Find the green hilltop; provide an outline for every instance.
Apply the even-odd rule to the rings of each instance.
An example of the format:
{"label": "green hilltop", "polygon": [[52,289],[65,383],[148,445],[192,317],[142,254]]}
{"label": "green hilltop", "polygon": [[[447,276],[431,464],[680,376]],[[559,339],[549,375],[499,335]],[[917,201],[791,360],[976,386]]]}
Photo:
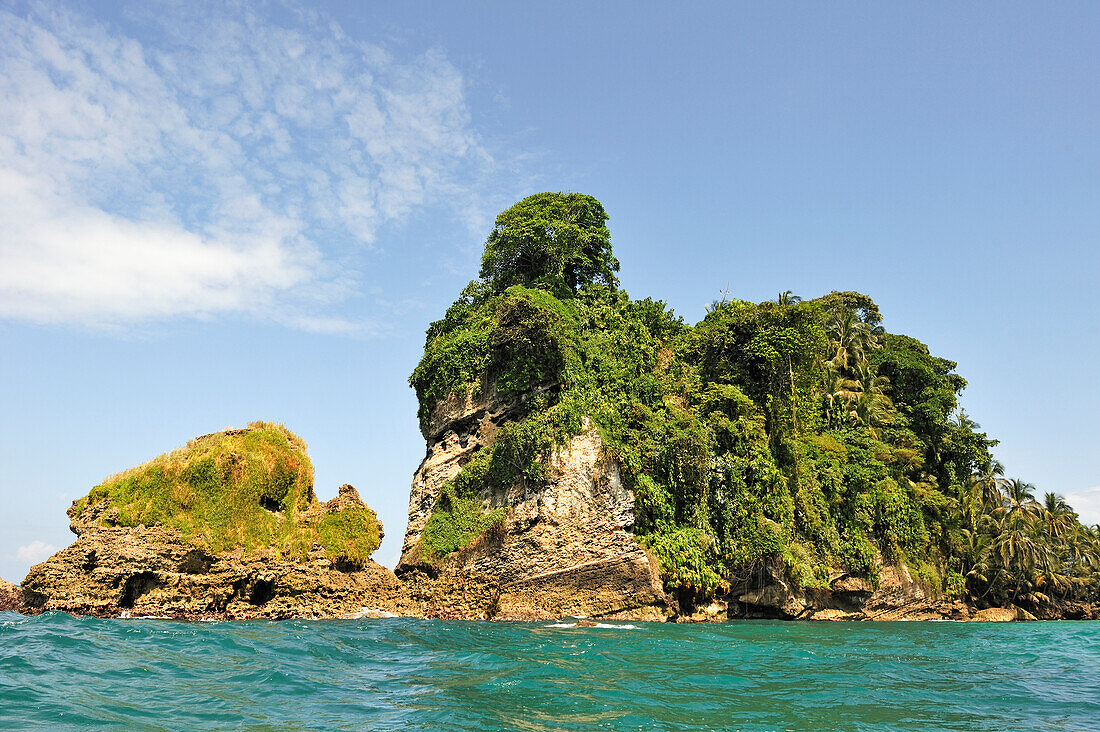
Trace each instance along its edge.
{"label": "green hilltop", "polygon": [[313,469],[304,441],[281,425],[255,421],[244,429],[223,431],[192,439],[186,446],[106,479],[68,510],[74,526],[160,526],[179,530],[184,538],[218,553],[240,548],[247,552],[266,550],[289,559],[304,560],[315,543],[321,545],[329,559],[344,559],[363,565],[380,544],[381,528],[373,511],[362,505],[341,506],[337,511],[325,511],[313,492]]}
{"label": "green hilltop", "polygon": [[549,452],[581,431],[583,416],[593,421],[636,497],[635,535],[658,559],[666,588],[696,601],[715,596],[770,564],[779,565],[803,588],[824,588],[835,569],[876,581],[883,563],[903,563],[929,586],[949,596],[1036,603],[1098,596],[1100,529],[1082,527],[1072,509],[1053,492],[1039,503],[1030,484],[1005,479],[990,450],[996,445],[959,407],[958,398],[966,383],[948,359],[935,357],[920,340],[887,331],[872,298],[853,292],[835,292],[807,301],[785,292],[774,301],[754,303],[726,297],[712,303],[703,321],[689,326],[660,300],[633,300],[618,286],[605,209],[594,197],[578,194],[541,193],[523,200],[499,216],[486,244],[480,276],[427,332],[424,355],[411,377],[425,428],[435,407],[449,395],[494,390],[500,400],[522,403],[523,415],[503,427],[491,448],[480,451],[446,487],[422,535],[427,557],[439,558],[470,543],[504,518],[482,508],[484,497],[523,480],[534,486],[545,479]]}

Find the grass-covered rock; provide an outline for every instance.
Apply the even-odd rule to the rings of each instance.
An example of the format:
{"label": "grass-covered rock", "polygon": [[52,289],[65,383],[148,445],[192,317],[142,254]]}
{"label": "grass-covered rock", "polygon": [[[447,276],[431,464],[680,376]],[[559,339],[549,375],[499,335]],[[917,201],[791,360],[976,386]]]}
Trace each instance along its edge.
{"label": "grass-covered rock", "polygon": [[177,529],[185,540],[219,553],[240,548],[247,552],[264,550],[289,559],[304,559],[316,543],[331,559],[363,564],[380,545],[381,529],[374,513],[357,499],[319,504],[313,490],[313,470],[304,441],[281,425],[255,421],[246,428],[215,433],[193,439],[183,447],[106,479],[68,510],[74,532],[79,533],[98,527],[161,527]]}

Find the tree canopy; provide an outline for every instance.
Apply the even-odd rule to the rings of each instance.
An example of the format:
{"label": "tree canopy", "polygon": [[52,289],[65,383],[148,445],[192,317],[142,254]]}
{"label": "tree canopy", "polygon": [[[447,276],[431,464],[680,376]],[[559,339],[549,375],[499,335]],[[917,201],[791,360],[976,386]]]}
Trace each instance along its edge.
{"label": "tree canopy", "polygon": [[601,203],[591,196],[577,193],[558,193],[544,192],[527,197],[499,215],[486,243],[479,276],[499,293],[514,285],[550,290],[564,296],[575,294],[584,286],[598,283],[616,287],[619,262],[612,254],[609,231],[606,225],[608,217]]}

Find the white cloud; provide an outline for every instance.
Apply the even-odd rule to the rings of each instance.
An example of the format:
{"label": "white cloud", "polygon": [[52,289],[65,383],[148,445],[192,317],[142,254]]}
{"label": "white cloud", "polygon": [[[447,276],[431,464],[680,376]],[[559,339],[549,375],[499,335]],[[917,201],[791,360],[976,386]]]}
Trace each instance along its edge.
{"label": "white cloud", "polygon": [[1089,526],[1100,524],[1100,486],[1093,487],[1067,493],[1064,497],[1077,513],[1081,522]]}
{"label": "white cloud", "polygon": [[338,27],[315,14],[297,10],[291,26],[276,25],[240,7],[193,14],[183,6],[159,8],[130,35],[67,10],[38,7],[24,17],[0,10],[0,225],[0,317],[43,322],[114,324],[180,315],[203,316],[236,311],[273,317],[294,326],[339,333],[355,326],[316,309],[348,289],[347,276],[337,277],[342,257],[374,244],[381,225],[404,218],[416,207],[445,198],[467,219],[477,180],[493,163],[471,130],[462,75],[437,51],[402,63],[378,47],[349,39]]}
{"label": "white cloud", "polygon": [[57,547],[46,543],[40,540],[34,540],[30,544],[18,547],[16,554],[16,558],[20,561],[35,564],[43,561],[53,554],[58,551]]}

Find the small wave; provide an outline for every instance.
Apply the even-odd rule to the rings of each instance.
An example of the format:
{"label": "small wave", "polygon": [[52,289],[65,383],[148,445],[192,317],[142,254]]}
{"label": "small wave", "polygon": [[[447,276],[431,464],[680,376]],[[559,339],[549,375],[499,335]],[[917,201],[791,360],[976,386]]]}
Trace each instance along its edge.
{"label": "small wave", "polygon": [[401,617],[398,615],[388,611],[363,607],[359,611],[338,616],[338,619],[361,619],[366,618],[371,619],[394,618]]}
{"label": "small wave", "polygon": [[543,626],[549,628],[590,628],[592,627],[600,629],[621,629],[628,630],[637,629],[637,626],[632,624],[615,624],[598,622],[594,624],[587,624],[583,625],[577,622],[572,623],[554,623]]}
{"label": "small wave", "polygon": [[[84,618],[53,612],[29,618],[0,612],[0,730],[82,728],[219,730],[229,717],[257,729],[468,729],[576,730],[597,728],[720,729],[736,726],[738,720],[764,719],[755,729],[802,729],[810,718],[816,728],[900,731],[916,729],[1095,729],[1100,710],[1099,623],[1031,623],[996,629],[980,624],[788,624],[752,622],[698,625],[571,617],[548,618],[535,623],[470,623],[397,618],[378,622],[209,622],[201,625]],[[1026,676],[1001,673],[1008,666],[1028,668]],[[156,705],[150,705],[150,687],[156,689]],[[549,628],[576,631],[544,633]]]}

